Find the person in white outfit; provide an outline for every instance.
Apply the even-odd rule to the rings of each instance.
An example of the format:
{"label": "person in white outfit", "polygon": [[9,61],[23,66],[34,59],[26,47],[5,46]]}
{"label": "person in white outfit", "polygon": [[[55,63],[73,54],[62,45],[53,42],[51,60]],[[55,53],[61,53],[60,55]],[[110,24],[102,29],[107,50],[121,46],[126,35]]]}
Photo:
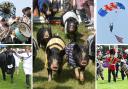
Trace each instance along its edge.
{"label": "person in white outfit", "polygon": [[[21,61],[21,59],[15,54],[17,53],[13,53],[13,55],[15,59],[15,66],[17,76],[19,72],[19,65]],[[17,48],[13,50],[16,52],[18,52],[20,50]]]}
{"label": "person in white outfit", "polygon": [[[16,48],[12,50],[15,51],[13,54],[14,58],[15,58],[15,70],[16,70],[16,73],[18,75],[19,74],[19,65],[20,65],[21,59],[17,56],[17,54],[15,54],[19,52],[19,48]],[[17,52],[15,53],[15,52]]]}
{"label": "person in white outfit", "polygon": [[18,56],[23,59],[23,66],[24,72],[26,76],[26,84],[28,89],[30,86],[30,77],[32,73],[32,54],[31,47],[27,46],[25,48],[25,52],[23,52],[20,54],[17,53]]}

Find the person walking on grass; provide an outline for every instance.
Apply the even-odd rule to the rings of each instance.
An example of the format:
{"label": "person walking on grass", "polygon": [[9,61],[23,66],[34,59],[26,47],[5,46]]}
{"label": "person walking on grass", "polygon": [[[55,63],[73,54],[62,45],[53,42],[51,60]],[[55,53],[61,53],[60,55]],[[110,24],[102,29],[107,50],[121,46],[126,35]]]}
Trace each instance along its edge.
{"label": "person walking on grass", "polygon": [[28,89],[30,86],[30,77],[32,73],[32,56],[31,47],[27,46],[25,47],[25,51],[26,52],[22,53],[23,63],[23,67],[26,77],[26,83]]}
{"label": "person walking on grass", "polygon": [[24,72],[26,76],[26,86],[28,89],[31,85],[30,82],[31,84],[30,79],[30,78],[32,74],[32,54],[31,47],[27,46],[25,46],[25,51],[19,54],[19,53],[16,54],[18,57],[23,59],[23,66]]}
{"label": "person walking on grass", "polygon": [[116,67],[115,63],[116,64],[118,60],[115,56],[115,49],[110,49],[110,56],[111,57],[107,58],[107,62],[109,63],[108,68],[108,81],[110,84],[111,80],[111,74],[112,72],[114,82],[116,82],[116,74],[115,73]]}
{"label": "person walking on grass", "polygon": [[104,80],[103,69],[103,63],[102,58],[103,57],[99,56],[97,58],[97,81],[100,76],[102,80]]}
{"label": "person walking on grass", "polygon": [[13,55],[15,59],[15,67],[16,73],[18,76],[19,72],[19,67],[21,60],[18,56],[17,58],[16,51],[17,53],[19,49],[17,48],[13,49],[13,52],[14,50]]}

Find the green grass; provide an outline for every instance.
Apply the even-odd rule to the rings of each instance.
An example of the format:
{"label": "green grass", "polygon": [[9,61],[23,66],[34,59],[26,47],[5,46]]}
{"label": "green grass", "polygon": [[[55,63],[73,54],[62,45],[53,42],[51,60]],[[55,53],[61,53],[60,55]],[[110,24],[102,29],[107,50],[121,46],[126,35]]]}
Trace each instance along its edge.
{"label": "green grass", "polygon": [[[73,72],[67,65],[66,63],[63,67],[63,70],[60,78],[59,79],[55,73],[52,80],[53,81],[48,82],[48,77],[47,79],[48,73],[47,75],[47,70],[48,69],[44,68],[44,61],[45,63],[44,55],[44,51],[40,48],[38,51],[37,57],[35,61],[33,77],[33,81],[34,83],[33,85],[34,89],[94,89],[95,87],[95,69],[94,64],[90,61],[88,66],[86,67],[85,74],[85,82],[82,84],[79,83],[75,78],[75,76]],[[83,44],[86,40],[86,39],[90,33],[88,31],[82,23],[79,27],[78,43]],[[53,28],[52,32],[54,33],[58,33],[63,39],[66,43],[66,44],[70,42],[69,41],[65,36],[63,29],[60,25],[52,25],[52,30]],[[41,24],[34,24],[33,34],[36,39],[36,34],[39,29],[41,26]]]}
{"label": "green grass", "polygon": [[119,71],[119,75],[117,76],[119,76],[116,83],[114,82],[113,81],[113,77],[111,77],[111,81],[112,82],[108,83],[108,79],[107,75],[108,77],[108,72],[106,68],[104,71],[104,74],[105,80],[101,80],[100,78],[97,82],[97,89],[127,89],[128,87],[127,83],[128,85],[128,81],[126,77],[124,81],[123,79],[122,81],[121,76]]}
{"label": "green grass", "polygon": [[17,75],[15,71],[14,78],[14,83],[11,83],[10,75],[5,74],[8,76],[6,76],[6,80],[5,82],[2,78],[2,73],[0,70],[0,89],[26,89],[25,80],[25,75],[23,71],[22,64],[21,62],[19,69],[19,74]]}

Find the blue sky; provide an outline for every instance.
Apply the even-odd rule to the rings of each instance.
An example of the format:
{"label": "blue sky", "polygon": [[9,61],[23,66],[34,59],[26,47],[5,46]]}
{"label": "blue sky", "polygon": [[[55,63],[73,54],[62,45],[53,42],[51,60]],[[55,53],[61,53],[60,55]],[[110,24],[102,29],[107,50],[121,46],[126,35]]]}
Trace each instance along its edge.
{"label": "blue sky", "polygon": [[27,6],[31,7],[32,6],[32,2],[31,4],[32,0],[0,0],[0,2],[6,1],[10,1],[13,2],[16,8],[16,16],[22,16],[23,14],[22,13],[22,9],[25,7],[29,7]]}
{"label": "blue sky", "polygon": [[[128,44],[128,0],[97,0],[97,10],[96,8],[97,12],[97,44],[119,44],[119,43],[116,39],[114,35],[115,34],[119,36],[124,38],[123,41],[126,44]],[[101,8],[103,8],[103,6],[110,3],[111,2],[118,2],[122,3],[125,7],[125,10],[119,9],[109,12],[105,17],[101,17],[98,13],[98,10]],[[109,24],[112,23],[113,23],[114,27],[113,28],[113,33],[111,33],[109,29]],[[117,13],[114,12],[116,11]]]}

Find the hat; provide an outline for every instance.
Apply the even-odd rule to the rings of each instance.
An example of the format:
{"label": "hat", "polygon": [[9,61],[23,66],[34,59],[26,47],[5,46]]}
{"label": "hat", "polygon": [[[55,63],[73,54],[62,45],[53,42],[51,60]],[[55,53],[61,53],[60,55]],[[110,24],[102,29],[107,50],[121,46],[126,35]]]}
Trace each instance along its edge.
{"label": "hat", "polygon": [[28,10],[32,10],[31,9],[30,7],[26,7],[22,9],[23,14],[26,14],[24,13]]}
{"label": "hat", "polygon": [[111,55],[115,55],[115,49],[110,49],[110,55],[113,54]]}

